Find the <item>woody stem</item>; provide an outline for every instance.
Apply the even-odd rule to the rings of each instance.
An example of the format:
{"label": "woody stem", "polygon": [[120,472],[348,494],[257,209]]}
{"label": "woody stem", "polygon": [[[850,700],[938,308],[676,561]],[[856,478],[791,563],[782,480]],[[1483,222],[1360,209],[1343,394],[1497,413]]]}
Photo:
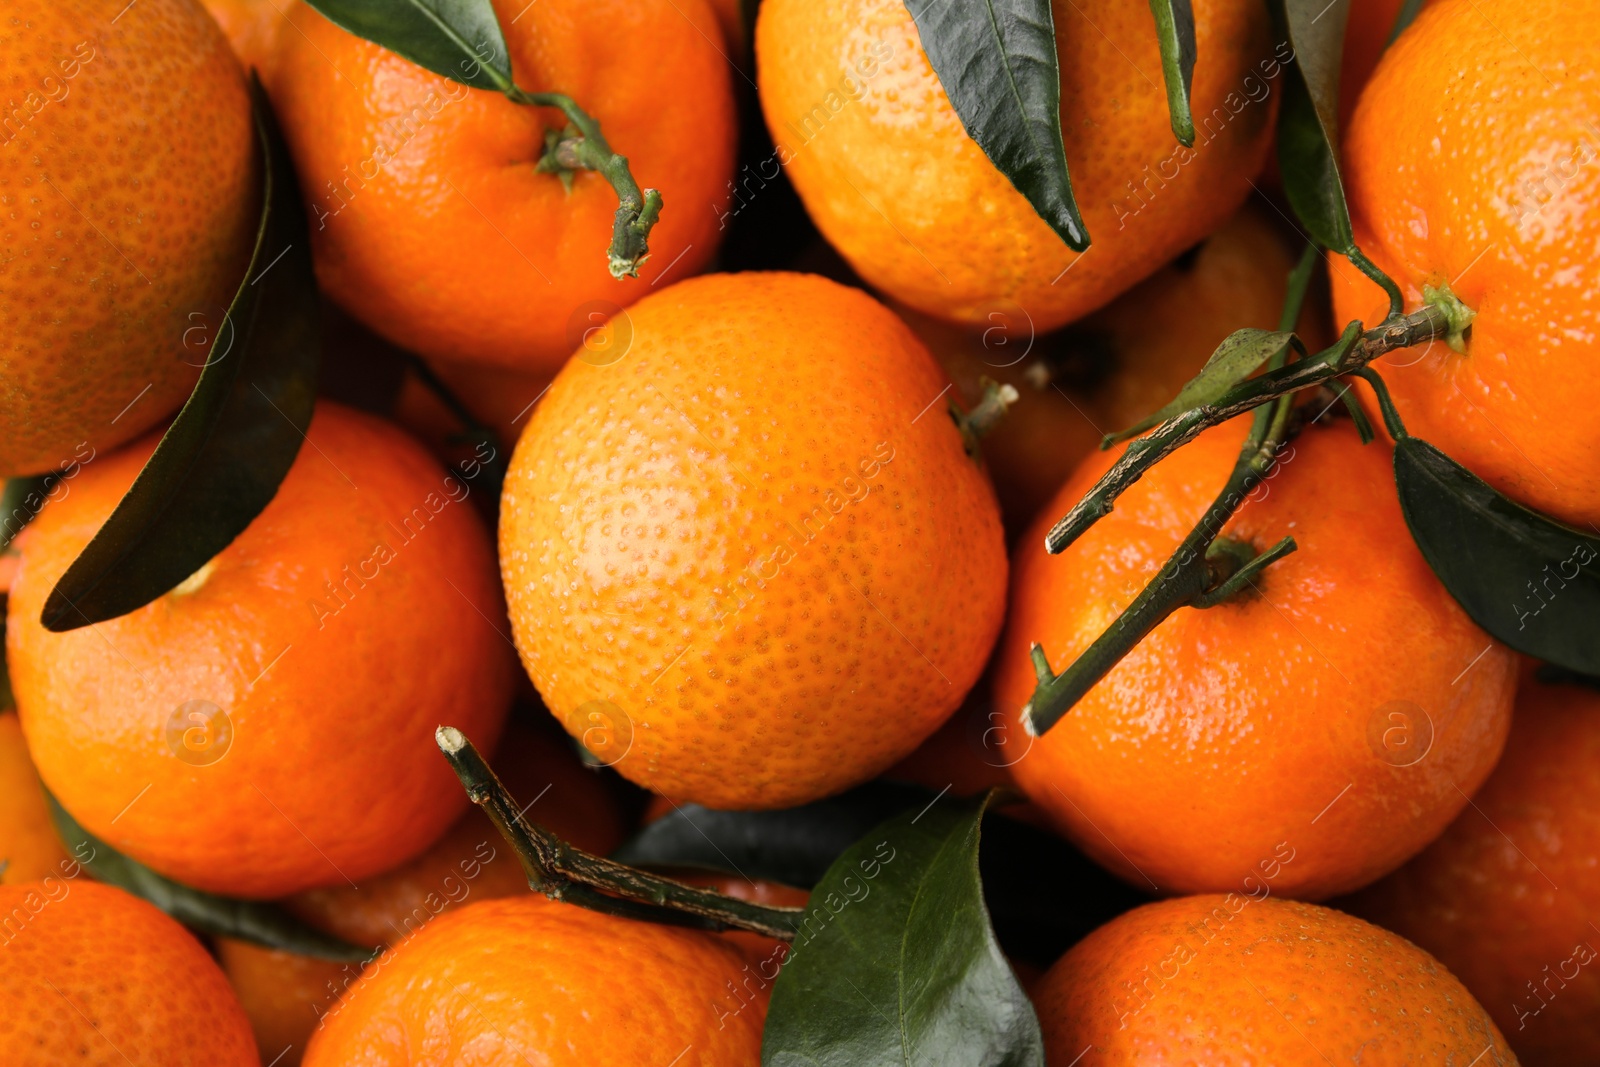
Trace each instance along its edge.
{"label": "woody stem", "polygon": [[1213,403],[1201,405],[1176,415],[1133,443],[1091,489],[1046,535],[1046,550],[1058,554],[1113,509],[1115,500],[1150,468],[1207,429],[1272,400],[1348,375],[1389,352],[1447,335],[1450,325],[1445,311],[1433,305],[1425,305],[1410,314],[1392,319],[1375,328],[1359,333],[1360,323],[1352,323],[1340,341],[1330,348],[1285,367],[1274,369],[1242,382]]}
{"label": "woody stem", "polygon": [[576,170],[596,171],[611,184],[618,196],[619,204],[614,217],[613,234],[608,253],[609,271],[614,278],[637,276],[639,268],[649,255],[648,236],[659,217],[664,202],[658,190],[651,188],[641,190],[629,167],[627,159],[614,151],[602,133],[599,122],[581,108],[567,95],[556,93],[529,93],[513,86],[506,93],[515,102],[531,106],[554,107],[563,112],[569,123],[567,130],[553,138],[537,168],[542,171],[567,175]]}
{"label": "woody stem", "polygon": [[469,740],[455,727],[439,726],[434,738],[474,803],[479,805],[518,855],[532,888],[547,896],[608,914],[710,930],[741,929],[788,941],[795,937],[796,921],[805,909],[759,905],[687,885],[585,852],[524,818],[518,804]]}

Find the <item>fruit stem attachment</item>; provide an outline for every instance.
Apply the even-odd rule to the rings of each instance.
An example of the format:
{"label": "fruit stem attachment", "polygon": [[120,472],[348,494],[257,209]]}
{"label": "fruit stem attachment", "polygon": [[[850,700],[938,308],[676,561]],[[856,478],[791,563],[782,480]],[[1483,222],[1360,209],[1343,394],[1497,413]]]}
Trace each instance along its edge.
{"label": "fruit stem attachment", "polygon": [[1114,508],[1114,501],[1150,468],[1207,429],[1275,399],[1354,373],[1387,353],[1447,335],[1450,325],[1446,312],[1435,305],[1427,305],[1362,333],[1360,323],[1351,323],[1338,343],[1309,358],[1249,378],[1212,403],[1200,405],[1174,416],[1128,446],[1124,453],[1075,506],[1046,535],[1046,551],[1058,554]]}
{"label": "fruit stem attachment", "polygon": [[481,807],[519,857],[531,888],[547,896],[611,915],[709,930],[741,929],[790,942],[795,936],[797,919],[806,913],[804,909],[759,905],[687,885],[585,852],[524,818],[523,811],[471,742],[455,727],[439,726],[435,734],[436,742],[473,802]]}
{"label": "fruit stem attachment", "polygon": [[1041,736],[1053,726],[1126,655],[1168,617],[1183,607],[1211,608],[1239,594],[1264,567],[1297,548],[1290,536],[1256,556],[1243,544],[1217,534],[1271,470],[1281,439],[1252,434],[1246,441],[1227,484],[1160,571],[1116,620],[1059,675],[1051,673],[1046,655],[1036,642],[1030,651],[1038,680],[1035,692],[1021,712],[1022,725],[1030,736]]}
{"label": "fruit stem attachment", "polygon": [[608,255],[608,265],[612,278],[637,277],[640,266],[649,258],[648,237],[664,205],[658,189],[641,189],[630,171],[627,159],[614,151],[602,133],[598,122],[563,93],[528,93],[512,85],[507,91],[508,98],[523,105],[559,108],[569,121],[566,128],[547,137],[545,151],[535,168],[540,172],[558,174],[570,190],[571,175],[578,170],[596,171],[612,185],[619,198]]}
{"label": "fruit stem attachment", "polygon": [[986,377],[980,380],[982,395],[978,403],[969,411],[964,412],[954,401],[950,402],[949,413],[961,433],[966,452],[975,459],[981,456],[980,444],[982,439],[1001,422],[1010,406],[1019,399],[1019,393],[1012,385],[998,383]]}

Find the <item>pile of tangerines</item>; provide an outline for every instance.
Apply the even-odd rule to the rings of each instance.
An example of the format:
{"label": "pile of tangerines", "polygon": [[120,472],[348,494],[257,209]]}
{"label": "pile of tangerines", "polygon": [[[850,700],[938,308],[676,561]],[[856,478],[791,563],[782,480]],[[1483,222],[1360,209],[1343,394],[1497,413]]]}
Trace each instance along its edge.
{"label": "pile of tangerines", "polygon": [[[1291,0],[762,0],[132,0],[6,0],[0,7],[0,556],[6,643],[0,706],[0,1065],[472,1065],[1600,1063],[1600,682],[1530,636],[1594,594],[1600,515],[1600,429],[1592,405],[1600,316],[1600,47],[1594,11],[1540,0],[1336,0],[1320,25]],[[1120,878],[1119,903],[1052,962],[955,904],[916,820],[992,790],[993,811]],[[1436,445],[1504,522],[1571,534],[1492,620],[1450,575],[1501,566],[1470,551],[1443,566],[1396,484],[1399,444]],[[884,779],[920,787],[847,902],[745,859],[794,851],[782,813],[839,810]],[[711,864],[604,860],[663,820],[705,829]],[[291,314],[269,301],[300,273],[313,296],[320,379],[287,372]],[[852,956],[845,904],[882,931],[928,907],[949,933]],[[1239,391],[1363,350],[1370,359],[1223,411]],[[1030,888],[1040,912],[1084,913],[1085,885],[1040,874]],[[988,944],[1000,985],[937,956]],[[1285,136],[1332,130],[1310,177]],[[895,1036],[892,1056],[856,1023],[862,1000]],[[96,607],[169,571],[131,610]],[[1107,493],[1166,434],[1175,445]]]}

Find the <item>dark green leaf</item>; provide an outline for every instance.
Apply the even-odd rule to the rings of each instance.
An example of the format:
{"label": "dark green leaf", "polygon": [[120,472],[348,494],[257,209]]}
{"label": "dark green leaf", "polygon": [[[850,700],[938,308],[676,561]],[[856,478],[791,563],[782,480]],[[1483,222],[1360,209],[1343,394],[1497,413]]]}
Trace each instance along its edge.
{"label": "dark green leaf", "polygon": [[919,808],[932,800],[934,793],[921,787],[880,781],[867,784],[840,795],[788,810],[743,812],[715,810],[688,803],[646,826],[612,855],[614,859],[636,866],[697,868],[743,874],[753,879],[766,879],[801,888],[814,886],[844,850],[886,819],[909,808]]}
{"label": "dark green leaf", "polygon": [[230,544],[271,501],[298,452],[312,414],[318,353],[317,302],[304,209],[289,156],[258,84],[254,89],[257,128],[265,167],[262,216],[253,256],[194,390],[124,498],[53,589],[42,612],[45,628],[60,632],[127,614],[165,594]]}
{"label": "dark green leaf", "polygon": [[[611,857],[634,866],[712,870],[806,888],[814,887],[840,855],[871,829],[898,812],[919,810],[935,798],[935,791],[919,786],[879,780],[812,804],[780,811],[719,811],[687,803],[646,826]],[[1001,814],[991,813],[984,824],[985,844],[980,859],[984,890],[997,934],[1008,955],[1046,966],[1089,931],[1144,899],[1054,834]]]}
{"label": "dark green leaf", "polygon": [[763,1067],[906,1067],[910,1065],[948,1065],[952,1067],[1043,1067],[1044,1057],[1038,1019],[996,941],[981,891],[978,862],[979,828],[988,797],[966,801],[940,800],[882,823],[844,853],[813,890],[808,909],[775,984],[763,1036]]}
{"label": "dark green leaf", "polygon": [[1285,193],[1298,217],[1322,247],[1349,254],[1355,247],[1337,159],[1339,79],[1344,33],[1349,11],[1349,0],[1284,0],[1287,28],[1296,59],[1283,79],[1284,95],[1279,116],[1278,153]]}
{"label": "dark green leaf", "polygon": [[1481,627],[1514,649],[1572,671],[1600,675],[1600,539],[1547,518],[1508,499],[1427,442],[1406,436],[1395,446],[1394,465],[1400,502],[1414,539],[1444,586]]}
{"label": "dark green leaf", "polygon": [[1050,0],[906,0],[925,51],[938,78],[969,135],[1068,245],[1081,253],[1090,241],[1071,189],[1061,127],[1059,65]]}
{"label": "dark green leaf", "polygon": [[380,45],[429,70],[469,86],[506,92],[514,84],[506,43],[490,0],[307,0],[310,5],[335,24],[353,34]]}
{"label": "dark green leaf", "polygon": [[1193,71],[1196,55],[1194,16],[1190,0],[1150,0],[1150,6],[1156,22],[1172,130],[1181,144],[1192,147],[1195,135],[1190,102]]}
{"label": "dark green leaf", "polygon": [[1245,327],[1232,333],[1219,345],[1198,374],[1184,385],[1173,400],[1128,429],[1106,436],[1107,444],[1127,439],[1192,408],[1215,401],[1248,377],[1266,361],[1295,341],[1293,331],[1272,331]]}
{"label": "dark green leaf", "polygon": [[183,886],[124,856],[82,828],[52,796],[48,798],[58,834],[70,853],[99,881],[118,887],[151,903],[181,923],[207,934],[230,937],[298,954],[337,961],[364,962],[380,950],[356,946],[308,926],[276,904],[228,899]]}

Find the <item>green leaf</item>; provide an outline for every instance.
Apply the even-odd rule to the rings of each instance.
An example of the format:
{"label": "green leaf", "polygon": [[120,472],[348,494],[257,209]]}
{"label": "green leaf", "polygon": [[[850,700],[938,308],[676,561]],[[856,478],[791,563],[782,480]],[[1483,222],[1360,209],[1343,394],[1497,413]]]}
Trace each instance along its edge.
{"label": "green leaf", "polygon": [[968,134],[1052,228],[1073,250],[1084,252],[1090,240],[1072,193],[1061,127],[1059,62],[1050,0],[907,0],[927,57]]}
{"label": "green leaf", "polygon": [[[809,889],[817,884],[845,850],[890,816],[909,810],[915,813],[936,798],[934,789],[879,779],[839,795],[799,807],[776,811],[721,811],[685,803],[642,829],[610,857],[633,866],[717,871]],[[980,864],[986,901],[998,936],[1007,954],[1046,967],[1091,930],[1145,899],[1056,835],[1021,821],[991,812],[986,819]]]}
{"label": "green leaf", "polygon": [[1349,0],[1284,0],[1287,28],[1295,59],[1283,81],[1284,95],[1279,115],[1278,152],[1285,193],[1297,215],[1320,246],[1349,255],[1355,246],[1338,163],[1338,130],[1339,78],[1344,34],[1349,12]]}
{"label": "green leaf", "polygon": [[965,801],[940,800],[882,823],[842,855],[815,888],[773,992],[764,1032],[763,1067],[906,1067],[913,1064],[958,1067],[1044,1067],[1044,1053],[1037,1017],[995,939],[980,886],[978,860],[980,823],[989,797]]}
{"label": "green leaf", "polygon": [[1193,146],[1195,135],[1190,100],[1196,52],[1194,14],[1190,0],[1150,0],[1150,6],[1156,22],[1172,131],[1183,146]]}
{"label": "green leaf", "polygon": [[490,0],[307,0],[310,5],[336,25],[357,36],[380,45],[433,72],[472,87],[507,92],[514,86],[505,39]]}
{"label": "green leaf", "polygon": [[289,156],[258,82],[253,87],[256,124],[265,167],[262,214],[253,255],[195,388],[124,498],[52,590],[42,613],[43,626],[57,633],[124,615],[156,599],[187,578],[228,545],[268,505],[297,455],[312,414],[319,343],[317,299],[304,208]]}
{"label": "green leaf", "polygon": [[1600,673],[1600,539],[1557,522],[1512,501],[1425,441],[1406,435],[1395,446],[1394,467],[1400,503],[1415,542],[1448,591],[1484,630],[1518,651],[1569,670],[1592,675]]}
{"label": "green leaf", "polygon": [[1105,437],[1102,447],[1127,439],[1192,408],[1215,401],[1248,377],[1265,362],[1290,345],[1299,343],[1291,331],[1272,331],[1245,327],[1229,335],[1217,348],[1197,375],[1184,385],[1174,399],[1132,427]]}
{"label": "green leaf", "polygon": [[382,950],[357,946],[310,927],[274,903],[230,899],[193,889],[164,877],[118,852],[82,828],[53,796],[47,795],[55,826],[68,851],[98,880],[117,887],[151,903],[181,923],[207,934],[229,937],[293,953],[336,961],[365,962]]}

